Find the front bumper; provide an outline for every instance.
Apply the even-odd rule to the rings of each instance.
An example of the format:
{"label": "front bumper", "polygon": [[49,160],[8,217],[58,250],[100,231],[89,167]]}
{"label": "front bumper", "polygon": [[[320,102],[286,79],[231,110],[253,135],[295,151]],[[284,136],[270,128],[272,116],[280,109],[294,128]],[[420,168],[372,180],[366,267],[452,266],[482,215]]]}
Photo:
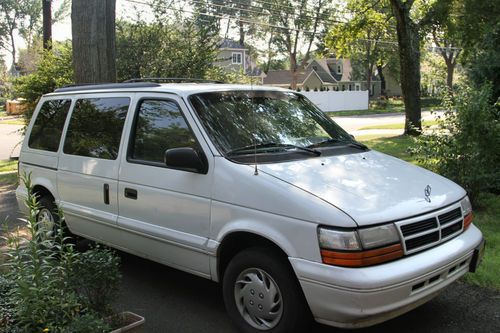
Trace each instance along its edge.
{"label": "front bumper", "polygon": [[430,300],[447,286],[469,271],[469,266],[475,249],[483,240],[482,233],[472,224],[469,229],[458,236],[434,248],[385,264],[363,268],[346,268],[327,265],[297,258],[290,258],[291,263],[297,275],[311,310],[316,320],[321,323],[339,327],[354,328],[370,326],[388,320],[406,312]]}

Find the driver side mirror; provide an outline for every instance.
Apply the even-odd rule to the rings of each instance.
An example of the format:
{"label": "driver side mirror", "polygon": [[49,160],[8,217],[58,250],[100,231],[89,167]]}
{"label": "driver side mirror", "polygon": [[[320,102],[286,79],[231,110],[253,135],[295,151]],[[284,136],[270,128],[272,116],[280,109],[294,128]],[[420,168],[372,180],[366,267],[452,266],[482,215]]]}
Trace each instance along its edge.
{"label": "driver side mirror", "polygon": [[165,151],[164,159],[166,166],[172,169],[182,170],[184,171],[207,174],[208,170],[208,162],[206,157],[203,152],[197,152],[195,149],[187,147],[183,147],[181,148],[175,148],[169,149]]}

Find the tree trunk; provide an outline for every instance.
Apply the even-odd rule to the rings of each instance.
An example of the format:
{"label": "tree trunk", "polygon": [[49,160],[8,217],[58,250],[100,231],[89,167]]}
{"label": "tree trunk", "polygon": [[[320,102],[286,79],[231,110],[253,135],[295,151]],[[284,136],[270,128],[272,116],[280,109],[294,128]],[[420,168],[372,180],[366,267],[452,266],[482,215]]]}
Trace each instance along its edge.
{"label": "tree trunk", "polygon": [[395,16],[397,24],[397,34],[398,40],[401,71],[400,76],[401,86],[405,107],[405,134],[410,135],[420,135],[422,127],[421,124],[421,109],[420,64],[419,35],[418,26],[410,19],[410,10],[414,0],[407,0],[405,3],[400,0],[390,0],[393,12]]}
{"label": "tree trunk", "polygon": [[377,71],[379,75],[381,83],[381,96],[387,97],[386,96],[386,84],[385,77],[383,73],[383,66],[381,65],[377,65]]}
{"label": "tree trunk", "polygon": [[71,13],[72,23],[72,28],[73,64],[75,79],[75,83],[95,83],[116,82],[115,34],[115,0],[73,0]]}
{"label": "tree trunk", "polygon": [[43,0],[43,45],[44,49],[51,49],[52,47],[52,19],[51,4],[52,0]]}
{"label": "tree trunk", "polygon": [[16,70],[16,48],[14,34],[14,28],[12,28],[9,30],[9,34],[11,41],[11,52],[10,50],[12,57],[12,66],[11,70],[13,74]]}
{"label": "tree trunk", "polygon": [[297,86],[298,78],[298,68],[297,64],[296,55],[294,54],[290,54],[290,69],[292,73],[292,80],[291,85],[290,85],[292,90],[296,90]]}

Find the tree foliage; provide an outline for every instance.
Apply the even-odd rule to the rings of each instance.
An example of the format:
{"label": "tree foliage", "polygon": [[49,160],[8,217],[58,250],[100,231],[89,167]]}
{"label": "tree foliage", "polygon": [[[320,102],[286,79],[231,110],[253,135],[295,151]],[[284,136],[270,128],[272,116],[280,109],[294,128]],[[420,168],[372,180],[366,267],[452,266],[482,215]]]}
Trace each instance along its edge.
{"label": "tree foliage", "polygon": [[218,47],[218,40],[205,31],[197,29],[196,24],[187,20],[179,23],[162,22],[148,23],[140,21],[134,23],[119,21],[117,25],[117,75],[118,81],[134,78],[147,77],[180,77],[203,78],[210,74],[216,75],[213,64],[216,60]]}
{"label": "tree foliage", "polygon": [[492,98],[495,102],[500,96],[500,48],[497,46],[500,45],[500,4],[499,0],[484,0],[480,1],[472,0],[465,0],[460,3],[458,27],[464,54],[463,53],[462,63],[466,69],[470,78],[478,88],[486,82],[492,82]]}
{"label": "tree foliage", "polygon": [[73,72],[71,64],[72,58],[72,52],[70,42],[60,44],[55,44],[53,50],[46,50],[42,51],[41,59],[37,66],[36,70],[32,73],[18,78],[13,81],[14,91],[17,96],[25,99],[28,106],[28,116],[30,115],[42,95],[53,91],[57,88],[73,83]]}
{"label": "tree foliage", "polygon": [[[351,63],[361,62],[362,68],[363,76],[370,87],[375,68],[381,75],[383,68],[388,64],[391,54],[397,49],[394,45],[386,42],[395,39],[394,20],[389,6],[387,2],[379,2],[375,3],[365,0],[349,0],[346,7],[349,19],[343,24],[334,25],[329,31],[325,41],[329,51],[334,53],[338,57],[346,57],[351,58]],[[344,12],[341,18],[344,19],[346,15]]]}

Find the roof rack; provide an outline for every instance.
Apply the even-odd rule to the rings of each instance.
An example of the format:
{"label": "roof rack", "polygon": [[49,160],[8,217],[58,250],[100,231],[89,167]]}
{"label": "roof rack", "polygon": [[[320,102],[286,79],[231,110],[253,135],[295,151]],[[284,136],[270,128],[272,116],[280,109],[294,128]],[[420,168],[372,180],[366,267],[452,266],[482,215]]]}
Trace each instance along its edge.
{"label": "roof rack", "polygon": [[127,88],[141,88],[154,87],[158,87],[161,85],[157,83],[147,82],[126,82],[122,83],[116,83],[94,84],[87,84],[67,85],[61,88],[56,89],[54,92],[66,92],[88,90],[114,89]]}
{"label": "roof rack", "polygon": [[148,77],[144,78],[133,78],[122,82],[127,83],[147,82],[166,83],[214,83],[221,84],[225,82],[221,81],[215,80],[210,80],[195,78],[180,78],[160,77]]}

